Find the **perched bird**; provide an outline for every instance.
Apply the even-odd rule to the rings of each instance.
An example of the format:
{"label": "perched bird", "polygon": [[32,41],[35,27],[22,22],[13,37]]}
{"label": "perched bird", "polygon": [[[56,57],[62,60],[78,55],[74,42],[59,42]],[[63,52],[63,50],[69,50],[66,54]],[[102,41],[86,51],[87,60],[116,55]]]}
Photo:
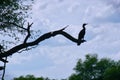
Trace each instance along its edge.
{"label": "perched bird", "polygon": [[80,45],[82,40],[83,41],[85,42],[84,37],[86,32],[86,28],[84,27],[88,24],[86,23],[84,23],[82,27],[84,28],[79,32],[78,38],[78,42],[77,45]]}
{"label": "perched bird", "polygon": [[84,23],[82,27],[84,28],[79,32],[79,34],[78,39],[83,40],[84,40],[84,38],[86,30],[85,25],[86,27],[87,23]]}

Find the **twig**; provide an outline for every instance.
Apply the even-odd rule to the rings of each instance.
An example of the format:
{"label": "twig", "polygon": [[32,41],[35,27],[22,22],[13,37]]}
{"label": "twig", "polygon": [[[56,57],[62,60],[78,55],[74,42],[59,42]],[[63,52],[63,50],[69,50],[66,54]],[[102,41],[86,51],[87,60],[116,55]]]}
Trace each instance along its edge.
{"label": "twig", "polygon": [[11,24],[18,27],[22,29],[27,30],[27,29],[17,24],[10,22],[3,22],[1,23],[7,24]]}
{"label": "twig", "polygon": [[[66,32],[64,30],[63,32],[64,28],[62,28],[62,29],[51,32],[46,33],[41,36],[35,40],[31,42],[28,42],[20,44],[14,47],[2,54],[0,54],[0,56],[1,58],[9,56],[21,50],[22,49],[33,46],[37,45],[41,42],[45,40],[58,35],[62,35],[73,42],[78,43],[78,39],[75,38]],[[79,42],[82,43],[86,41],[84,41]]]}
{"label": "twig", "polygon": [[27,35],[24,40],[24,42],[25,44],[30,36],[31,36],[30,31],[30,27],[31,27],[33,23],[29,24],[28,22],[27,31]]}

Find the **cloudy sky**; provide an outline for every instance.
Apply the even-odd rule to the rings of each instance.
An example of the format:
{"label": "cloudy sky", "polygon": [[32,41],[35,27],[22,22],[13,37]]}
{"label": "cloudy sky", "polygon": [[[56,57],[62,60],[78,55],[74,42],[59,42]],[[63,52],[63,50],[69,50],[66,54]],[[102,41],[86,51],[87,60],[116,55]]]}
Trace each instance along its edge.
{"label": "cloudy sky", "polygon": [[47,32],[57,30],[69,25],[65,31],[77,38],[79,31],[83,28],[81,27],[83,23],[89,23],[86,27],[87,29],[86,33],[85,38],[87,41],[79,46],[64,37],[60,35],[57,36],[44,41],[39,44],[39,46],[27,52],[24,52],[20,54],[15,54],[11,57],[9,59],[9,63],[7,66],[7,73],[12,76],[17,76],[29,74],[32,74],[36,76],[40,76],[54,78],[60,79],[62,78],[66,78],[72,74],[74,72],[73,69],[75,66],[78,59],[80,58],[84,59],[84,56],[89,53],[93,54],[96,53],[98,54],[99,58],[106,57],[111,58],[117,61],[120,57],[120,35],[119,37],[120,31],[120,0],[35,0],[35,2],[33,8],[32,20],[29,20],[34,22],[33,27],[33,29],[36,29],[41,31],[41,35]]}

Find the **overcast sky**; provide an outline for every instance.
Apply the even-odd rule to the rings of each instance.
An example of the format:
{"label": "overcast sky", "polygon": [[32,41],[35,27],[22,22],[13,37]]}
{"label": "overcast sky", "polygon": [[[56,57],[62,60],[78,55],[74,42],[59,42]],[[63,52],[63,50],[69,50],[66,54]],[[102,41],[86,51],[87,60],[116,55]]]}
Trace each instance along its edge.
{"label": "overcast sky", "polygon": [[79,31],[83,28],[81,27],[83,23],[89,23],[86,27],[87,29],[86,33],[85,38],[87,41],[79,46],[62,36],[61,35],[51,38],[40,43],[38,47],[31,50],[27,52],[24,52],[20,54],[15,54],[11,57],[9,58],[9,62],[7,66],[7,73],[12,76],[17,76],[29,74],[32,74],[36,76],[40,76],[54,78],[60,79],[69,77],[74,71],[73,70],[79,58],[85,59],[84,58],[84,56],[89,53],[93,54],[96,53],[98,54],[99,58],[105,57],[115,59],[113,60],[118,60],[120,57],[120,0],[35,0],[35,2],[33,8],[32,20],[34,24],[33,25],[33,29],[40,29],[41,31],[41,35],[47,32],[57,30],[69,25],[69,26],[65,31],[77,38]]}

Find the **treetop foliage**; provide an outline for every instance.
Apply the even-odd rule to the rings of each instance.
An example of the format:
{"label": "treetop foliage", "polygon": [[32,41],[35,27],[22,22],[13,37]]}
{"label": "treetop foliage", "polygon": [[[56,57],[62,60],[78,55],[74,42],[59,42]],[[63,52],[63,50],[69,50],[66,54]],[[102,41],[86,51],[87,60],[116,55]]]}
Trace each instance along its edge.
{"label": "treetop foliage", "polygon": [[119,80],[120,78],[120,61],[115,61],[108,58],[106,58],[98,59],[98,56],[95,54],[91,55],[90,54],[86,55],[86,58],[83,62],[80,58],[78,61],[74,69],[76,72],[77,73],[72,74],[69,78],[69,80]]}
{"label": "treetop foliage", "polygon": [[36,77],[33,75],[28,75],[24,76],[21,76],[17,78],[12,79],[14,80],[51,80],[49,78],[37,77]]}
{"label": "treetop foliage", "polygon": [[[108,58],[106,58],[98,59],[98,58],[97,54],[90,54],[86,55],[86,57],[84,61],[81,60],[83,59],[79,59],[74,69],[75,70],[75,74],[74,72],[68,79],[60,79],[63,80],[120,80],[120,61],[115,61]],[[52,79],[40,77],[35,77],[32,75],[27,75],[25,76],[21,76],[17,78],[14,78],[14,80],[58,80],[56,79]]]}
{"label": "treetop foliage", "polygon": [[26,5],[24,5],[22,0],[1,0],[0,3],[0,29],[4,29],[5,28],[10,29],[14,27],[18,28],[17,29],[21,27],[23,27],[24,21],[25,23],[25,18],[28,17],[26,13],[28,13],[26,12],[30,9],[30,5],[24,4]]}
{"label": "treetop foliage", "polygon": [[[18,43],[19,40],[20,41],[19,35],[16,35],[20,33],[20,35],[26,34],[25,26],[24,26],[26,22],[26,20],[29,16],[30,18],[29,14],[31,9],[32,4],[29,3],[33,3],[33,0],[24,0],[26,1],[20,0],[1,0],[0,3],[0,34],[1,38],[3,35],[3,37],[0,41],[0,45],[1,43],[3,47],[4,43],[5,45],[8,44],[6,45],[13,44]],[[14,38],[15,41],[14,41],[11,39],[7,39],[6,41],[6,36],[10,38]],[[13,41],[8,41],[11,40],[12,40]],[[15,42],[16,40],[17,42]],[[8,46],[4,46],[6,47]]]}

